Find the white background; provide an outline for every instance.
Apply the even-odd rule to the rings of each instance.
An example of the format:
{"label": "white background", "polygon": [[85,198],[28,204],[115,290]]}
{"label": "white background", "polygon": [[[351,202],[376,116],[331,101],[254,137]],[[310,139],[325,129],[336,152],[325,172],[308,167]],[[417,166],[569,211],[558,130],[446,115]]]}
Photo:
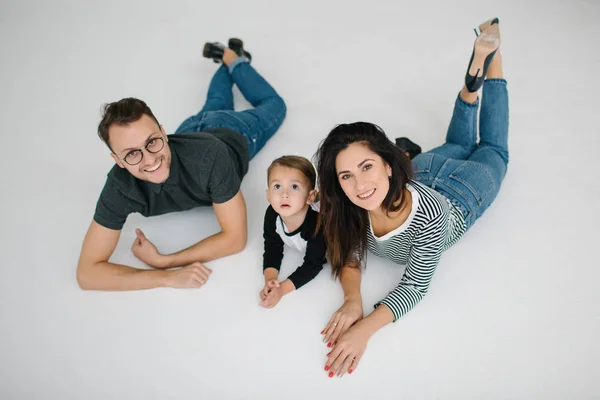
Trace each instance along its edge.
{"label": "white background", "polygon": [[[0,1],[1,263],[0,272],[0,399],[592,399],[600,396],[600,301],[598,145],[600,5],[593,1],[435,1],[270,1],[266,0],[45,2]],[[503,58],[510,96],[510,165],[498,199],[462,240],[444,254],[426,298],[404,318],[373,335],[359,368],[350,376],[330,379],[323,369],[327,351],[319,333],[343,299],[340,285],[331,279],[329,265],[312,283],[285,298],[274,310],[260,309],[258,292],[262,285],[262,221],[265,208],[266,168],[273,159],[284,154],[312,156],[319,142],[336,123],[364,120],[380,124],[390,137],[409,136],[426,150],[442,143],[457,92],[461,87],[475,37],[472,28],[494,16],[500,17]],[[159,289],[124,293],[84,292],[74,279],[80,247],[112,161],[96,134],[101,104],[132,95],[146,100],[169,134],[185,118],[201,109],[210,78],[218,66],[200,55],[205,41],[225,41],[240,36],[254,57],[253,65],[285,99],[289,113],[282,127],[253,161],[242,187],[249,209],[249,239],[246,251],[208,264],[214,271],[208,284],[200,290]],[[135,227],[141,227],[162,252],[176,251],[218,230],[211,208],[151,218],[130,215],[112,261],[144,267],[130,252]],[[404,268],[370,255],[362,286],[366,313],[398,283]],[[281,275],[288,276],[301,261],[302,255],[287,250]],[[236,90],[236,107],[249,107]]]}

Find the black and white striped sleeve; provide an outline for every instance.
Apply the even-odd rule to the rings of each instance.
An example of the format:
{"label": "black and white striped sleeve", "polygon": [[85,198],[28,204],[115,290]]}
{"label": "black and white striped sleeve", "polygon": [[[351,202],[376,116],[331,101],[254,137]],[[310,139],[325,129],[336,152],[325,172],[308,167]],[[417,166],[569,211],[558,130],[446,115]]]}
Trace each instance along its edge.
{"label": "black and white striped sleeve", "polygon": [[447,226],[447,219],[444,213],[440,213],[427,224],[415,239],[410,249],[407,266],[404,274],[400,282],[392,292],[376,305],[385,304],[393,313],[395,322],[410,310],[424,297],[428,290],[432,278],[438,264],[443,251],[444,237]]}

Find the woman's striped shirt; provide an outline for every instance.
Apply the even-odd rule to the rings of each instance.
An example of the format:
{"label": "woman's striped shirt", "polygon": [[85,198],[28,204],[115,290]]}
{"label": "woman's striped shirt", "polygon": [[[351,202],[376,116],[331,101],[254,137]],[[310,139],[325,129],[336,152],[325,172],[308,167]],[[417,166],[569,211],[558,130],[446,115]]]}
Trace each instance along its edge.
{"label": "woman's striped shirt", "polygon": [[431,280],[443,251],[452,246],[466,231],[466,225],[463,215],[451,202],[438,192],[416,181],[410,181],[406,186],[412,196],[412,207],[409,217],[401,226],[381,237],[376,237],[370,224],[367,236],[368,242],[368,249],[377,256],[386,257],[399,264],[406,265],[406,270],[400,282],[395,289],[376,305],[385,304],[392,312],[394,316],[394,322],[416,305],[426,295]]}

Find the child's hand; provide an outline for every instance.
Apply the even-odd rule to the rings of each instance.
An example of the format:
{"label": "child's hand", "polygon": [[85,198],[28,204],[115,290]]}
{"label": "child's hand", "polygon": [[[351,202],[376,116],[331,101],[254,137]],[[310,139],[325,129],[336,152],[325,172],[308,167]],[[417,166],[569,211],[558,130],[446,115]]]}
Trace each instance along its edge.
{"label": "child's hand", "polygon": [[271,308],[275,306],[280,300],[282,296],[279,283],[277,279],[272,279],[267,281],[263,289],[260,293],[261,301],[259,305],[265,308]]}
{"label": "child's hand", "polygon": [[265,300],[271,289],[275,287],[279,287],[279,283],[277,279],[276,278],[274,279],[270,279],[266,282],[264,287],[263,288],[259,293],[261,300]]}
{"label": "child's hand", "polygon": [[274,287],[269,293],[264,300],[259,303],[259,305],[265,308],[272,308],[276,305],[277,305],[280,300],[282,296],[282,294],[279,287]]}

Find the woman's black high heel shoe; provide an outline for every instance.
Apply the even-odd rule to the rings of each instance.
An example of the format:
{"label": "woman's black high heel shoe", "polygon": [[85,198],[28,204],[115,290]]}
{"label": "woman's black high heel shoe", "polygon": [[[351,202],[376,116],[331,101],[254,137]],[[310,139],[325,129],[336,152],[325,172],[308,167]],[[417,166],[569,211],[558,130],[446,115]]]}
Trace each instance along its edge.
{"label": "woman's black high heel shoe", "polygon": [[[496,18],[480,25],[481,34],[477,38],[475,42],[473,52],[467,70],[465,78],[465,84],[469,92],[477,92],[483,84],[489,65],[498,49],[500,44],[499,24],[499,20]],[[470,75],[471,68],[476,66],[477,68],[475,75]],[[480,70],[482,73],[479,77]],[[477,35],[477,30],[474,31]],[[489,26],[486,25],[490,22]]]}
{"label": "woman's black high heel shoe", "polygon": [[420,146],[413,142],[409,139],[405,137],[400,137],[395,139],[395,142],[398,147],[408,154],[409,158],[412,159],[422,151]]}
{"label": "woman's black high heel shoe", "polygon": [[478,36],[486,30],[493,24],[497,24],[499,23],[499,19],[498,18],[494,18],[484,22],[478,26],[479,31],[476,29],[474,29],[476,36]]}

